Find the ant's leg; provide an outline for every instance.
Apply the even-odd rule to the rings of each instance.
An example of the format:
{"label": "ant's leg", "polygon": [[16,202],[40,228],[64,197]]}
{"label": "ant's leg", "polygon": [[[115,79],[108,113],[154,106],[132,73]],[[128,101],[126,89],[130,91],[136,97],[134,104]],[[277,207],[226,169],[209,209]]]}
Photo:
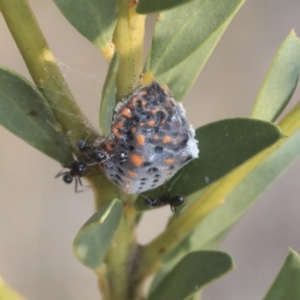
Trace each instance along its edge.
{"label": "ant's leg", "polygon": [[154,199],[142,194],[141,193],[141,197],[143,198],[145,204],[150,207],[154,207],[159,206],[158,203],[159,203],[158,198]]}
{"label": "ant's leg", "polygon": [[[81,177],[77,176],[75,179],[75,191],[76,193],[80,193],[89,189],[90,188],[92,187],[89,185],[84,185],[82,182]],[[79,189],[80,186],[83,189]]]}
{"label": "ant's leg", "polygon": [[64,169],[63,169],[54,177],[55,179],[61,176],[65,175],[69,173],[68,171],[64,171]]}
{"label": "ant's leg", "polygon": [[76,176],[75,179],[75,193],[79,193],[80,191],[78,189],[78,181],[79,177]]}
{"label": "ant's leg", "polygon": [[[75,192],[78,193],[79,193],[87,189],[88,188],[90,187],[88,186],[83,185],[81,178],[78,176],[76,177],[75,188]],[[84,189],[81,189],[79,190],[78,188],[79,186],[86,189],[82,190]]]}

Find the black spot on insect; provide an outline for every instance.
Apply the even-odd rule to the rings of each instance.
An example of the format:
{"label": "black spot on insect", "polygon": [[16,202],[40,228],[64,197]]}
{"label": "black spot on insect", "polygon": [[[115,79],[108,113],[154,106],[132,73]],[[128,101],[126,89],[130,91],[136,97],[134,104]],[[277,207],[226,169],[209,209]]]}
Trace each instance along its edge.
{"label": "black spot on insect", "polygon": [[155,173],[159,171],[158,168],[152,167],[154,168],[149,168],[148,171],[150,173]]}
{"label": "black spot on insect", "polygon": [[123,174],[124,173],[122,169],[118,167],[117,169],[120,174]]}
{"label": "black spot on insect", "polygon": [[155,152],[158,153],[162,153],[164,149],[162,148],[164,147],[158,146],[157,145],[154,149]]}
{"label": "black spot on insect", "polygon": [[123,182],[123,180],[120,175],[116,174],[115,177],[117,179],[121,182]]}
{"label": "black spot on insect", "polygon": [[166,114],[162,111],[158,111],[156,114],[156,117],[158,121],[161,121],[165,119],[166,118]]}

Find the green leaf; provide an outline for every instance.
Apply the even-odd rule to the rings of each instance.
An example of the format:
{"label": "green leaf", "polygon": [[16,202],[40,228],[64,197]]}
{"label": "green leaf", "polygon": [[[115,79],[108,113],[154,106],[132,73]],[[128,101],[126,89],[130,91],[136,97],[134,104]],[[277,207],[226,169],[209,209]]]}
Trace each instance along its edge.
{"label": "green leaf", "polygon": [[251,117],[269,121],[275,121],[286,106],[291,98],[296,87],[300,73],[300,41],[296,36],[294,31],[292,31],[283,42],[278,51],[270,67],[261,87],[251,114]]}
{"label": "green leaf", "polygon": [[113,237],[114,233],[117,228],[122,215],[122,204],[118,199],[114,199],[112,202],[104,206],[89,219],[83,226],[80,230],[75,238],[74,243],[73,249],[76,256],[83,264],[92,269],[96,269],[101,266],[106,254],[108,248]]}
{"label": "green leaf", "polygon": [[37,90],[35,86],[22,76],[4,68],[0,68],[0,124],[19,137],[48,156],[64,164],[70,163],[73,159],[70,145],[64,134],[60,125],[55,118],[49,105],[41,93]]}
{"label": "green leaf", "polygon": [[[231,19],[213,33],[195,52],[190,55],[184,60],[168,71],[156,77],[156,80],[163,84],[167,84],[170,89],[175,100],[179,102],[182,101],[189,90],[194,83],[204,66],[214,48],[217,44],[220,38],[225,31],[227,27],[231,20]],[[200,101],[200,99],[195,99],[195,101]]]}
{"label": "green leaf", "polygon": [[178,300],[182,300],[194,293],[205,285],[223,275],[233,268],[233,263],[231,257],[225,253],[214,251],[201,251],[197,252],[191,253],[182,259],[175,267],[163,280],[149,296],[147,300],[163,300],[167,299]]}
{"label": "green leaf", "polygon": [[[238,118],[234,119],[227,119],[211,123],[201,127],[196,130],[196,138],[199,142],[198,146],[200,151],[199,158],[192,161],[168,181],[166,185],[166,191],[170,190],[173,195],[178,194],[187,196],[205,187],[219,179],[261,151],[275,142],[281,137],[281,133],[278,127],[271,123],[263,121],[243,118]],[[144,203],[143,199],[139,198],[135,206],[139,210],[150,209]],[[147,194],[151,198],[162,194],[162,189],[159,188]]]}
{"label": "green leaf", "polygon": [[298,254],[294,251],[290,249],[289,253],[277,277],[272,285],[270,289],[264,298],[264,300],[300,300],[300,258]]}
{"label": "green leaf", "polygon": [[71,24],[85,37],[99,48],[102,49],[106,47],[112,40],[113,32],[115,27],[117,16],[117,0],[83,0],[54,0],[54,1],[58,7]]}
{"label": "green leaf", "polygon": [[219,0],[215,1],[195,0],[189,3],[172,10],[161,13],[155,27],[150,57],[149,70],[159,82],[167,84],[174,95],[174,97],[178,102],[182,99],[200,72],[210,54],[226,28],[244,1],[242,0]]}
{"label": "green leaf", "polygon": [[276,180],[279,175],[286,170],[289,165],[300,155],[300,130],[298,129],[293,135],[288,138],[283,138],[277,143],[270,148],[265,150],[261,155],[266,154],[264,159],[250,172],[240,180],[226,196],[224,205],[223,205],[218,208],[203,221],[196,229],[192,241],[197,244],[197,248],[209,242],[229,228],[241,217],[267,187]]}
{"label": "green leaf", "polygon": [[216,181],[264,149],[276,142],[281,136],[281,132],[279,128],[271,123],[257,120],[242,118],[235,119],[227,119],[208,124],[196,130],[196,137],[199,142],[199,147],[200,151],[199,158],[193,161],[186,166],[177,181],[176,175],[166,186],[172,187],[173,182],[175,182],[171,193],[188,195]]}
{"label": "green leaf", "polygon": [[25,300],[25,298],[23,297],[13,289],[0,277],[0,299],[3,300]]}
{"label": "green leaf", "polygon": [[117,73],[119,66],[119,53],[115,52],[110,64],[106,79],[103,87],[101,103],[100,107],[99,122],[102,133],[106,136],[110,135],[113,114],[116,103],[116,81]]}
{"label": "green leaf", "polygon": [[[284,172],[287,168],[300,154],[300,129],[290,136],[282,138],[277,142],[226,176],[212,187],[208,187],[207,190],[212,188],[209,195],[212,199],[216,197],[224,199],[224,204],[220,206],[204,219],[187,238],[186,238],[171,252],[165,256],[165,265],[157,274],[158,279],[154,281],[160,281],[171,268],[184,256],[190,252],[206,248],[208,244],[223,239],[222,235],[226,235],[228,231],[255,202],[262,192],[266,190],[276,179],[280,174]],[[201,200],[204,201],[203,197],[207,195],[205,191]]]}
{"label": "green leaf", "polygon": [[151,13],[158,12],[170,9],[179,5],[185,4],[186,3],[191,1],[193,0],[149,0],[139,0],[136,11],[141,14],[146,14]]}

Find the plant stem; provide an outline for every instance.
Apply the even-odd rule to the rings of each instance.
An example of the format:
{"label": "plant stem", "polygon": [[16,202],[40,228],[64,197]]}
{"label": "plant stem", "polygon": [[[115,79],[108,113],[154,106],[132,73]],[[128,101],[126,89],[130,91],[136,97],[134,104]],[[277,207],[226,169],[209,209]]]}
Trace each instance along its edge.
{"label": "plant stem", "polygon": [[[107,266],[105,274],[102,272],[98,273],[99,279],[99,286],[106,298],[110,300],[134,300],[141,299],[139,286],[134,285],[133,279],[139,254],[139,248],[136,241],[136,218],[137,212],[132,204],[133,202],[130,196],[122,195],[126,200],[123,215],[110,247],[107,254],[105,262]],[[118,0],[118,18],[113,38],[113,42],[120,58],[120,63],[116,77],[117,95],[117,100],[137,89],[140,84],[140,76],[142,72],[143,63],[142,58],[144,38],[144,30],[145,16],[139,15],[135,12],[135,1],[129,0]],[[98,205],[107,200],[111,197],[110,193],[117,193],[112,189],[108,189],[103,201],[103,195],[97,194]],[[96,189],[101,188],[97,185]]]}
{"label": "plant stem", "polygon": [[129,204],[124,207],[124,213],[114,237],[106,258],[107,270],[107,277],[109,293],[109,300],[130,300],[139,299],[137,293],[137,287],[132,284],[132,274],[135,270],[138,256],[138,249],[136,241],[136,212],[133,204]]}
{"label": "plant stem", "polygon": [[135,10],[136,4],[132,3],[136,1],[124,0],[118,0],[118,18],[114,34],[113,41],[114,42],[116,51],[120,54],[120,64],[117,77],[117,100],[120,100],[124,96],[129,94],[139,86],[140,82],[140,77],[142,73],[143,64],[142,53],[143,55],[145,17],[147,16],[137,14]]}
{"label": "plant stem", "polygon": [[85,178],[89,183],[93,190],[96,208],[96,210],[98,210],[104,205],[112,201],[112,199],[117,198],[115,197],[120,198],[120,190],[113,184],[108,180],[104,174],[100,174],[96,176],[86,177]]}
{"label": "plant stem", "polygon": [[77,152],[76,144],[79,140],[84,139],[89,135],[96,134],[87,120],[75,102],[51,51],[41,31],[27,0],[0,0],[0,8],[9,29],[21,53],[34,82],[44,95],[49,103],[57,119],[60,123],[70,142],[75,152]]}

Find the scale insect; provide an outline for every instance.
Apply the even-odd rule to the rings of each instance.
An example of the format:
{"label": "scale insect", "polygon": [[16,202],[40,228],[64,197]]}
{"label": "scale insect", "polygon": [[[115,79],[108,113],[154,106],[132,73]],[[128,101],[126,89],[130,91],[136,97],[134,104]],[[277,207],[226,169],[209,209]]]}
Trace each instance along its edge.
{"label": "scale insect", "polygon": [[[98,164],[100,170],[107,178],[124,192],[128,194],[140,194],[158,187],[166,182],[179,170],[190,161],[198,157],[199,151],[193,127],[187,121],[183,107],[173,99],[169,91],[164,90],[157,82],[153,82],[149,85],[139,88],[132,94],[124,99],[116,106],[113,117],[110,136],[98,144],[89,145],[82,141],[78,142],[78,149],[87,162],[85,168],[92,164]],[[183,198],[163,196],[147,201],[153,206],[167,204],[174,210]],[[69,166],[70,171],[65,173],[67,182],[72,177],[80,178],[87,172],[77,172],[77,165],[80,159]]]}

